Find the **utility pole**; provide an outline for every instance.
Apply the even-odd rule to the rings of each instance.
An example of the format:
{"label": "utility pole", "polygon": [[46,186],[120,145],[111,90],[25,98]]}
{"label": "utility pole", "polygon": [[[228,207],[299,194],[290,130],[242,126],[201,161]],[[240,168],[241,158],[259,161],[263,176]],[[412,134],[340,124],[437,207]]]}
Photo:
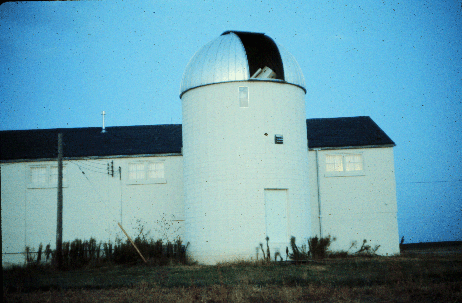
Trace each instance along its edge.
{"label": "utility pole", "polygon": [[56,242],[56,246],[57,264],[59,269],[63,269],[62,241],[62,234],[63,228],[62,224],[63,208],[63,194],[62,190],[63,184],[63,141],[63,134],[59,132],[58,137],[58,173],[57,196],[57,227]]}

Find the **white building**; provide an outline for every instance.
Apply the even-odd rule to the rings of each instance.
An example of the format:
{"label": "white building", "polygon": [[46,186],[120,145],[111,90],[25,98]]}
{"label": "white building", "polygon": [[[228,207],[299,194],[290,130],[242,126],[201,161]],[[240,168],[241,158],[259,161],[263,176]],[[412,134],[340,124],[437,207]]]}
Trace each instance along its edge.
{"label": "white building", "polygon": [[331,250],[348,250],[353,242],[357,243],[356,247],[351,248],[350,252],[355,252],[361,247],[363,240],[368,240],[367,244],[374,248],[380,244],[377,254],[384,255],[393,255],[399,253],[399,242],[397,218],[396,184],[395,177],[393,151],[394,143],[369,117],[351,117],[347,118],[315,119],[307,120],[309,144],[309,165],[310,171],[309,180],[311,213],[312,217],[312,235],[336,237],[336,239],[331,245]]}
{"label": "white building", "polygon": [[220,261],[255,257],[257,247],[268,235],[273,252],[284,253],[292,235],[305,244],[310,230],[308,183],[308,149],[307,145],[304,78],[296,60],[265,34],[241,32],[225,32],[199,50],[190,61],[184,73],[180,91],[183,117],[183,158],[185,213],[185,237],[190,243],[189,252],[192,257],[202,263],[214,263]]}
{"label": "white building", "polygon": [[155,238],[172,239],[177,236],[190,243],[189,254],[201,263],[210,264],[225,260],[257,258],[257,248],[269,235],[272,251],[284,252],[291,236],[295,236],[300,245],[313,235],[336,237],[332,249],[348,249],[355,240],[359,247],[365,238],[372,246],[381,245],[377,253],[387,255],[399,253],[393,154],[393,141],[368,117],[360,117],[305,120],[304,79],[296,60],[286,51],[263,34],[226,32],[196,53],[186,69],[181,87],[183,110],[183,125],[108,127],[104,133],[98,128],[9,131],[1,131],[2,264],[23,262],[24,257],[13,253],[22,252],[26,246],[37,248],[40,243],[54,245],[56,236],[57,164],[57,137],[60,132],[64,134],[64,241],[94,238],[112,242],[118,233],[118,221],[135,237],[142,225]]}

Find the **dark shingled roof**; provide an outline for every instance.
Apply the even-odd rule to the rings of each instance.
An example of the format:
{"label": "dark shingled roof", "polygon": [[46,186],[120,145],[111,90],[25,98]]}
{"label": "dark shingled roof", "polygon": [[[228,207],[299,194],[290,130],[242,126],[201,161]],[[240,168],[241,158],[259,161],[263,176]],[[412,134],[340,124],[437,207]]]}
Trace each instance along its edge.
{"label": "dark shingled roof", "polygon": [[[122,155],[137,155],[181,153],[182,141],[182,128],[181,124],[170,125],[136,126],[106,127],[106,133],[101,133],[101,128],[74,128],[6,131],[0,131],[1,153],[1,161],[25,159],[57,158],[57,141],[58,133],[63,133],[64,151],[65,157],[111,156]],[[394,146],[394,142],[368,117],[350,117],[346,118],[307,119],[308,144],[310,148],[347,147],[374,146]]]}
{"label": "dark shingled roof", "polygon": [[328,118],[307,119],[307,124],[308,142],[309,148],[324,148],[372,146],[394,146],[395,144],[375,122],[370,117],[364,116],[358,117]]}
{"label": "dark shingled roof", "polygon": [[52,158],[57,157],[57,141],[58,133],[63,133],[63,152],[65,157],[109,156],[118,155],[133,155],[152,154],[181,153],[182,141],[182,132],[181,125],[156,125],[152,126],[136,126],[106,127],[106,133],[101,133],[101,127],[83,128],[51,129],[7,131],[0,132],[1,140],[1,160],[29,159]]}

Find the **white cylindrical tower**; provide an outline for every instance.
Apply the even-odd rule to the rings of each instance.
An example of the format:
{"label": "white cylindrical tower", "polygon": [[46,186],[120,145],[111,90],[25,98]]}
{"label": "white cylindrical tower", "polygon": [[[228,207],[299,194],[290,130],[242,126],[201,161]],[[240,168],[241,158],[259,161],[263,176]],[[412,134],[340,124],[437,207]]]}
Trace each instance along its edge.
{"label": "white cylindrical tower", "polygon": [[308,149],[307,142],[304,79],[299,66],[292,55],[264,34],[228,31],[199,50],[190,61],[183,76],[181,87],[181,95],[183,115],[183,146],[185,213],[185,241],[189,242],[188,255],[202,264],[213,264],[224,261],[257,259],[262,257],[261,242],[266,252],[266,239],[268,235],[272,258],[278,250],[284,257],[291,236],[295,236],[298,243],[305,243],[310,231],[308,183]]}

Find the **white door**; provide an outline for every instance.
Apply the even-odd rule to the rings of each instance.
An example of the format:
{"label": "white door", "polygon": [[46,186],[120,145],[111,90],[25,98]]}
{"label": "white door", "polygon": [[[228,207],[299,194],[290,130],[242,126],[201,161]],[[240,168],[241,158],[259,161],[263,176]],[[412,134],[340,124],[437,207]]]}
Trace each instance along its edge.
{"label": "white door", "polygon": [[264,194],[265,198],[265,202],[266,234],[269,239],[269,244],[282,243],[288,243],[288,230],[287,207],[287,189],[265,189]]}

